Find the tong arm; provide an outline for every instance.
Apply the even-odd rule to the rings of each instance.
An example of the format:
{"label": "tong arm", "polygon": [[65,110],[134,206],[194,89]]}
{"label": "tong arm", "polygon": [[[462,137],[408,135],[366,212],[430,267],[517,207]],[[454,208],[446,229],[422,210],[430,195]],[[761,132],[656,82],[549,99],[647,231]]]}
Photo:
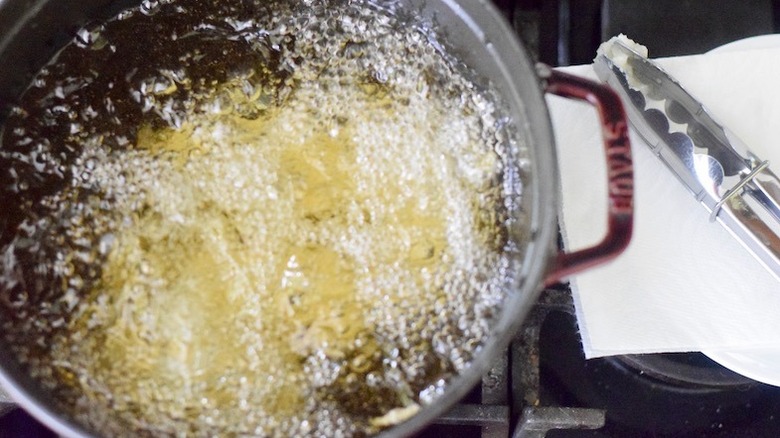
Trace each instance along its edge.
{"label": "tong arm", "polygon": [[704,107],[675,80],[643,55],[624,45],[619,40],[613,42],[614,48],[609,55],[600,51],[594,62],[594,69],[601,80],[608,83],[623,99],[632,125],[653,151],[707,210],[712,220],[717,220],[776,277],[780,280],[780,180],[769,168],[769,162],[762,160],[750,151],[747,146],[723,126],[713,119]]}

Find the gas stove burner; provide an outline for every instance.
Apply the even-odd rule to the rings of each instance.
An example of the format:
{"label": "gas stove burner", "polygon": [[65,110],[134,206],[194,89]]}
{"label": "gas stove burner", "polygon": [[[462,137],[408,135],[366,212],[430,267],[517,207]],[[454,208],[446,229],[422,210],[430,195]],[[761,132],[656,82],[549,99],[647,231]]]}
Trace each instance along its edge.
{"label": "gas stove burner", "polygon": [[541,329],[540,344],[540,372],[544,403],[605,409],[607,436],[638,436],[650,433],[654,436],[742,436],[738,435],[717,435],[723,430],[739,430],[762,418],[774,424],[773,414],[778,404],[778,390],[732,373],[699,353],[687,353],[620,356],[585,360],[576,327],[575,317],[567,312],[553,312],[548,315]]}
{"label": "gas stove burner", "polygon": [[682,387],[708,389],[746,389],[759,384],[753,380],[724,368],[701,353],[666,353],[662,354],[649,354],[616,356],[604,360],[614,362],[616,367],[623,365],[645,375],[649,378],[653,378],[665,383]]}

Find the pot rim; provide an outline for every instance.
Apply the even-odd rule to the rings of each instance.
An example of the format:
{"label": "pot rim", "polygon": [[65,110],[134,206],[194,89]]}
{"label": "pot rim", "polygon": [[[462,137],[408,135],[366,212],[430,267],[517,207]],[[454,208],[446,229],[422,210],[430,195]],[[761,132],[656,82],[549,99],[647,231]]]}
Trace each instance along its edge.
{"label": "pot rim", "polygon": [[[440,3],[444,8],[437,12],[455,16],[475,36],[484,42],[485,52],[495,62],[506,82],[503,98],[508,103],[518,129],[526,138],[531,169],[529,183],[523,189],[523,197],[530,197],[527,217],[529,241],[522,257],[521,270],[514,275],[508,296],[498,319],[491,329],[489,338],[464,371],[452,378],[443,394],[406,421],[382,431],[377,435],[382,438],[407,436],[419,431],[448,410],[466,395],[490,368],[498,355],[502,354],[524,320],[541,291],[545,275],[556,252],[559,182],[552,128],[541,85],[529,55],[507,21],[489,0],[421,0],[425,3]],[[52,409],[47,396],[12,360],[0,362],[0,384],[20,406],[59,435],[70,437],[91,437],[93,433],[67,416]],[[22,19],[33,20],[35,14],[25,14]],[[36,5],[43,5],[46,0],[40,0]]]}

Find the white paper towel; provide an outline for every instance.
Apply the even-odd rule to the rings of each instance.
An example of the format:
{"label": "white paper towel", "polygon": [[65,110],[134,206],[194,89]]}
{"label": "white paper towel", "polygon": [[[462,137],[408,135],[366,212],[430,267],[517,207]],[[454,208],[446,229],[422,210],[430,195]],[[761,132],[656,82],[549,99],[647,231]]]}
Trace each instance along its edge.
{"label": "white paper towel", "polygon": [[[585,354],[589,358],[616,354],[697,351],[733,351],[755,348],[780,350],[780,283],[770,274],[718,224],[709,222],[707,212],[649,149],[640,136],[631,131],[635,171],[635,229],[632,243],[624,254],[612,263],[578,275],[571,282]],[[780,175],[780,48],[750,50],[662,59],[656,61],[708,108],[715,118],[725,124],[759,156],[770,161],[770,167]],[[606,227],[606,185],[601,132],[594,108],[550,95],[548,101],[556,137],[563,192],[561,221],[567,248],[580,248],[599,240]],[[570,73],[597,79],[590,65],[565,68]]]}

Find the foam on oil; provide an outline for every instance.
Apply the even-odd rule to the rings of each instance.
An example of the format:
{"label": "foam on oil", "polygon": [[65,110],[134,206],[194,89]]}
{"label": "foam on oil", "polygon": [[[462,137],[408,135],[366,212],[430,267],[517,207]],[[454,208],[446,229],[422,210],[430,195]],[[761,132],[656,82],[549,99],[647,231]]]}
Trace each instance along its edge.
{"label": "foam on oil", "polygon": [[506,152],[510,145],[490,97],[467,80],[431,42],[432,35],[366,3],[337,1],[223,2],[218,6],[197,2],[147,2],[109,22],[83,30],[36,79],[6,123],[1,152],[3,201],[17,207],[5,216],[0,277],[4,337],[29,372],[56,395],[61,406],[89,427],[108,435],[366,435],[405,418],[440,395],[450,378],[465,367],[490,331],[490,318],[505,297],[507,190]]}

